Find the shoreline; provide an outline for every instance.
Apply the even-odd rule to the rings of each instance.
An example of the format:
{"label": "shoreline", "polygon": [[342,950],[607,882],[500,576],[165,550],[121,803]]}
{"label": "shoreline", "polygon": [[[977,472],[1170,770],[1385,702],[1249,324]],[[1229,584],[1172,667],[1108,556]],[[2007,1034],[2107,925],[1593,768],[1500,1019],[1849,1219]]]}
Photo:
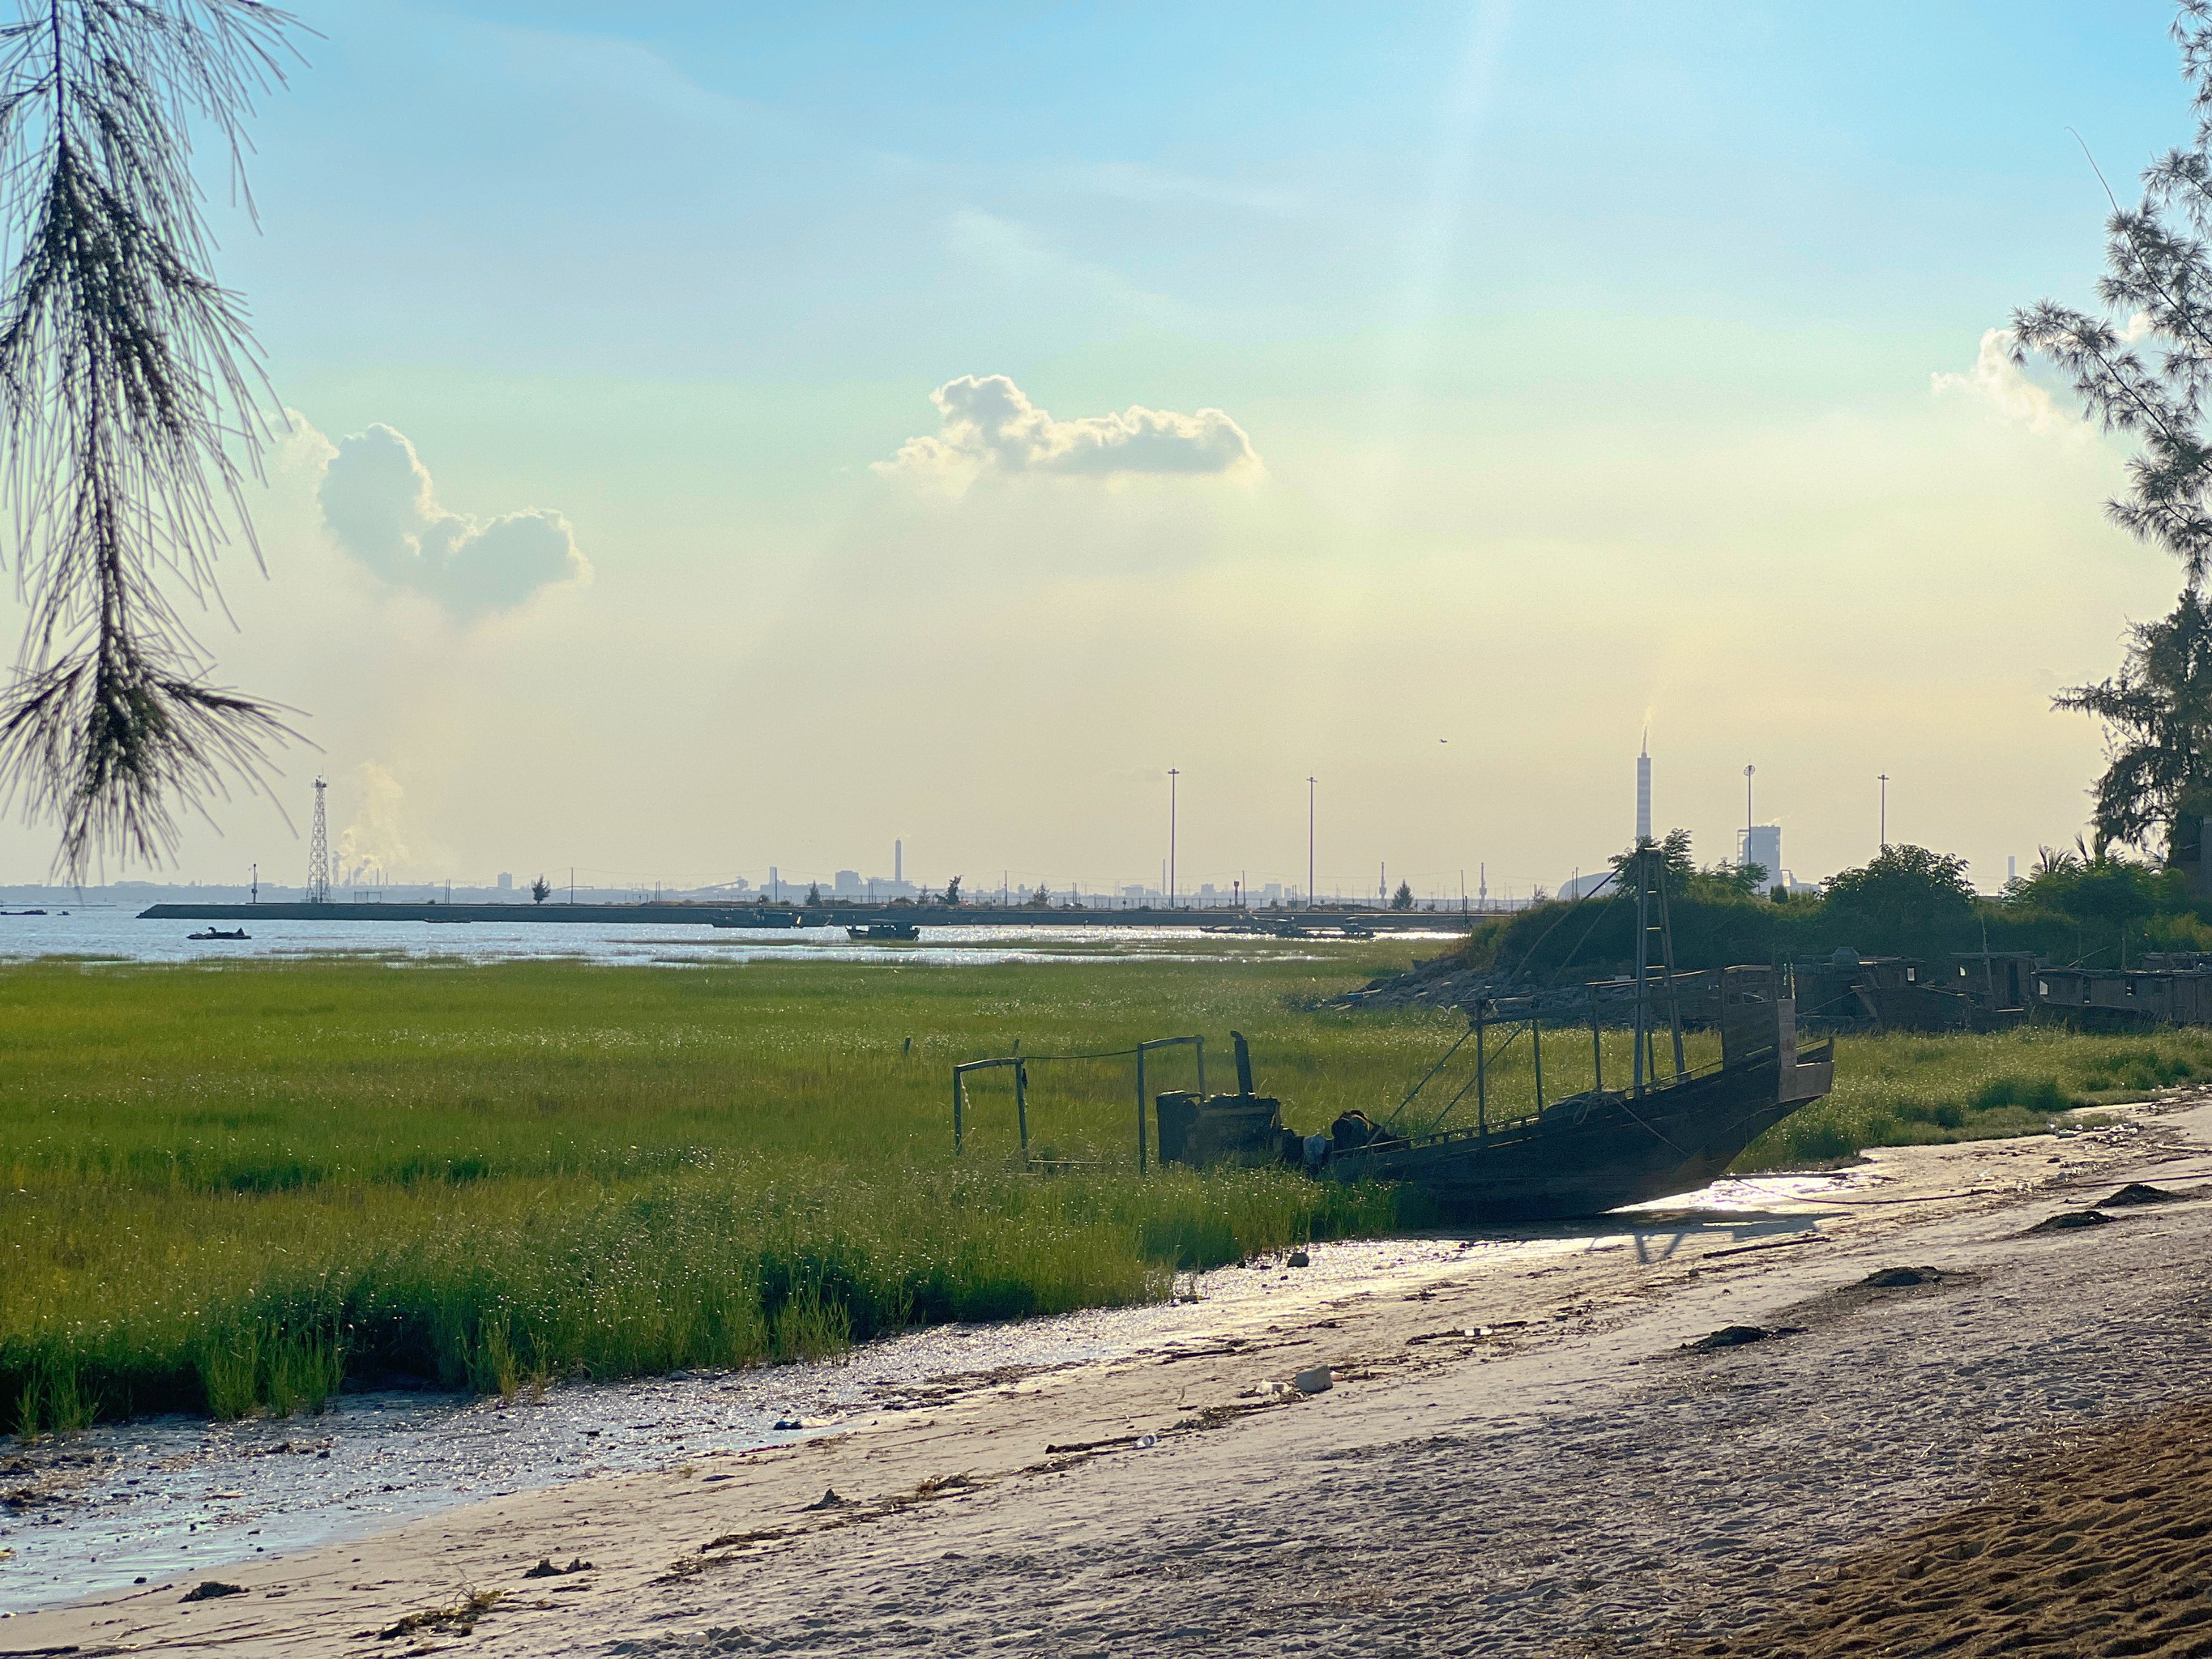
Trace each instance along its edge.
{"label": "shoreline", "polygon": [[[2212,1177],[2212,1109],[2200,1097],[2166,1103],[2098,1132],[1875,1152],[1850,1189],[1718,1218],[1644,1213],[1632,1225],[1588,1231],[1510,1264],[1443,1262],[1425,1282],[1341,1283],[1199,1309],[1177,1343],[1090,1363],[941,1376],[928,1393],[793,1447],[696,1456],[662,1472],[598,1476],[444,1510],[389,1530],[219,1573],[240,1595],[185,1604],[181,1578],[0,1622],[0,1650],[341,1651],[411,1615],[461,1607],[460,1589],[503,1592],[493,1605],[417,1631],[471,1627],[486,1652],[621,1642],[627,1652],[698,1651],[701,1631],[741,1628],[810,1652],[869,1652],[914,1639],[976,1649],[1034,1626],[1041,1649],[1093,1639],[1102,1651],[1295,1650],[1297,1628],[1263,1629],[1269,1594],[1253,1601],[1244,1635],[1192,1636],[1184,1593],[1237,1570],[1202,1538],[1267,1531],[1274,1563],[1327,1514],[1331,1547],[1389,1577],[1405,1567],[1395,1546],[1443,1512],[1482,1524],[1493,1577],[1576,1481],[1543,1479],[1546,1462],[1570,1468],[1620,1423],[1625,1402],[1679,1417],[1719,1379],[1801,1367],[1857,1400],[1894,1356],[1861,1352],[1836,1376],[1819,1342],[1987,1303],[2001,1317],[1985,1338],[2079,1316],[2063,1275],[2018,1273],[2018,1257],[2078,1267],[2123,1240],[2137,1255],[2156,1234],[2212,1231],[2212,1205],[2164,1206],[2113,1227],[2019,1239],[2021,1223],[2135,1177]],[[1888,1471],[1862,1472],[1890,1501],[1874,1514],[1847,1489],[1832,1497],[1840,1523],[1784,1554],[1798,1566],[1963,1498],[2026,1431],[2028,1419],[2002,1412],[1964,1446],[1930,1442],[1902,1492]],[[1958,1285],[1852,1311],[1790,1337],[1688,1359],[1680,1346],[1724,1325],[1778,1322],[1777,1312],[1830,1295],[1900,1255],[1958,1266]],[[2046,1396],[2030,1417],[2046,1426],[2152,1406],[2148,1377],[2089,1385],[2014,1359],[2013,1382]],[[1340,1478],[1346,1467],[1433,1463],[1438,1444],[1484,1447],[1482,1486],[1519,1482],[1519,1525],[1503,1490],[1471,1512],[1467,1470],[1371,1487]],[[1486,1638],[1514,1651],[1520,1590],[1469,1591],[1453,1604],[1504,1622]],[[1583,1530],[1617,1528],[1648,1501],[1590,1490]],[[1711,1478],[1711,1462],[1659,1436],[1686,1490]],[[1259,1390],[1324,1364],[1335,1386],[1315,1397]],[[1759,1431],[1802,1464],[1803,1421],[1769,1421]],[[1045,1638],[1072,1595],[1106,1621]],[[2193,1362],[2159,1370],[2170,1398],[2212,1379]],[[523,1579],[540,1559],[596,1564],[577,1574]],[[1560,1614],[1619,1577],[1609,1571],[1585,1591],[1553,1584]],[[1628,1463],[1652,1453],[1649,1436],[1619,1440],[1607,1457]],[[2158,1271],[2135,1273],[2129,1293],[2154,1298],[2172,1288]],[[823,1596],[843,1610],[817,1632],[806,1624]],[[1341,1642],[1364,1628],[1350,1613],[1325,1623]],[[1983,1364],[1960,1334],[1937,1341]],[[1146,1590],[1140,1563],[1166,1576]]]}

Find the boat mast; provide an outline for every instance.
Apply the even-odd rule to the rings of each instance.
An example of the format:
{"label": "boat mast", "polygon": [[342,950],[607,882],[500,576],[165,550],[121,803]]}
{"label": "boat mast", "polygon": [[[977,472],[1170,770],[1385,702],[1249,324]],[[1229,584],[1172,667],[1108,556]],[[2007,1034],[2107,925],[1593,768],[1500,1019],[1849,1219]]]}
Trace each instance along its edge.
{"label": "boat mast", "polygon": [[1647,990],[1649,924],[1649,848],[1639,843],[1635,854],[1637,867],[1637,936],[1635,962],[1635,995],[1632,1095],[1640,1098],[1645,1090],[1648,1024]]}
{"label": "boat mast", "polygon": [[1664,880],[1664,868],[1662,865],[1659,890],[1659,903],[1662,978],[1670,1022],[1674,1077],[1679,1079],[1686,1070],[1684,1038],[1674,970],[1670,908]]}

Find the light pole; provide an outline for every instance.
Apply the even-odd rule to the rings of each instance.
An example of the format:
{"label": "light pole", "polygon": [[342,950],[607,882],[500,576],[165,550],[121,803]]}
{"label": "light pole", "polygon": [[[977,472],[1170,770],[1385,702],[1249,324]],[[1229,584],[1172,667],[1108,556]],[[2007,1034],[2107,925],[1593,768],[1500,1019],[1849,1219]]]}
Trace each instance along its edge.
{"label": "light pole", "polygon": [[1176,789],[1179,769],[1170,768],[1168,775],[1170,780],[1170,854],[1169,862],[1168,908],[1176,908],[1176,871],[1177,798]]}
{"label": "light pole", "polygon": [[1880,799],[1880,846],[1881,850],[1886,851],[1888,845],[1887,836],[1887,775],[1879,775],[1878,781],[1881,787]]}
{"label": "light pole", "polygon": [[1309,775],[1309,881],[1306,891],[1306,903],[1309,909],[1314,907],[1316,896],[1315,883],[1315,796],[1316,777]]}

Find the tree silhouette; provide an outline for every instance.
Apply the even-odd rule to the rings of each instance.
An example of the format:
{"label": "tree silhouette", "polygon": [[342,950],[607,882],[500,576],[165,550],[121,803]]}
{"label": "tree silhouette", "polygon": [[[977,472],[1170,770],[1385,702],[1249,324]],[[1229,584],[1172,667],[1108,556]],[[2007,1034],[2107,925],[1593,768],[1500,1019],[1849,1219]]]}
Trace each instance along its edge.
{"label": "tree silhouette", "polygon": [[2094,793],[2094,852],[2100,855],[2108,845],[2149,847],[2162,831],[2170,860],[2195,863],[2200,847],[2203,817],[2212,809],[2212,613],[2200,591],[2185,591],[2172,614],[2133,628],[2119,674],[2099,684],[2065,690],[2053,700],[2057,708],[2091,714],[2106,723],[2108,764]]}
{"label": "tree silhouette", "polygon": [[14,23],[0,26],[0,221],[8,261],[0,282],[0,460],[14,514],[17,580],[30,612],[13,682],[0,698],[0,788],[33,819],[52,817],[60,832],[57,866],[79,879],[98,853],[157,861],[174,848],[179,805],[202,810],[233,782],[258,790],[267,749],[286,733],[279,708],[210,684],[209,661],[185,627],[165,580],[202,605],[214,599],[216,556],[235,532],[259,557],[242,492],[242,465],[258,473],[269,394],[238,296],[216,283],[191,160],[191,128],[204,126],[229,154],[234,192],[245,200],[240,125],[255,95],[281,83],[293,17],[258,0],[21,0]]}

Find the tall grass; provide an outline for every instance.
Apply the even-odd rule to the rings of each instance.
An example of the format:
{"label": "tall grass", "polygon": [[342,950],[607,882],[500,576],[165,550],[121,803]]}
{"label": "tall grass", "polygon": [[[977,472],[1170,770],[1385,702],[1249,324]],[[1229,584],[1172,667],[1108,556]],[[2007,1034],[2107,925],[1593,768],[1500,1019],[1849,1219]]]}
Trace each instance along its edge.
{"label": "tall grass", "polygon": [[[949,1065],[982,1054],[1107,1047],[1194,1029],[1251,1035],[1267,1083],[1293,1094],[1305,1125],[1394,1089],[1437,1044],[1434,1016],[1376,1023],[1296,1010],[1355,976],[1279,961],[1237,966],[1138,963],[999,969],[854,968],[820,964],[661,973],[550,963],[421,970],[370,963],[241,964],[211,970],[33,965],[0,972],[0,1401],[20,1432],[136,1412],[313,1409],[344,1382],[402,1375],[492,1392],[549,1376],[618,1375],[814,1355],[915,1322],[1017,1316],[1160,1297],[1175,1273],[1303,1239],[1393,1224],[1391,1194],[1315,1186],[1283,1171],[1134,1175],[1134,1081],[1127,1062],[1033,1066],[1030,1117],[1040,1147],[1099,1167],[1051,1179],[1019,1170],[1004,1080],[976,1089],[968,1156],[951,1156]],[[1188,1085],[1188,1059],[1154,1060],[1152,1085]]]}
{"label": "tall grass", "polygon": [[2063,1109],[2142,1098],[2159,1090],[2212,1077],[2212,1030],[2169,1030],[2122,1035],[2085,1034],[2053,1027],[2023,1027],[2008,1032],[1968,1036],[1880,1036],[1845,1038],[1838,1043],[1836,1085],[1832,1094],[1778,1126],[1747,1152],[1742,1167],[1774,1168],[1846,1158],[1868,1146],[1923,1144],[2037,1133]]}
{"label": "tall grass", "polygon": [[[1008,1079],[988,1073],[972,1092],[968,1155],[951,1156],[948,1067],[961,1058],[1120,1048],[1142,1036],[1242,1030],[1293,1126],[1311,1132],[1350,1106],[1387,1114],[1462,1026],[1448,1014],[1340,1015],[1310,1006],[1404,955],[1382,945],[1337,966],[1259,957],[1229,964],[1151,962],[959,969],[799,963],[669,972],[542,963],[465,968],[321,963],[154,969],[44,963],[0,969],[0,1425],[27,1433],[144,1411],[312,1411],[342,1386],[403,1376],[492,1393],[560,1376],[611,1376],[816,1355],[918,1322],[1021,1316],[1161,1297],[1176,1273],[1312,1238],[1382,1230],[1415,1218],[1390,1192],[1311,1183],[1287,1171],[1134,1172],[1134,1081],[1127,1062],[1034,1065],[1029,1109],[1036,1147],[1096,1167],[1044,1178],[1018,1168]],[[1840,1156],[1863,1145],[2037,1128],[2057,1106],[2212,1073],[2212,1037],[2181,1033],[2118,1039],[2028,1031],[1996,1037],[1867,1039],[1843,1046],[1836,1097],[1784,1124],[1747,1157],[1757,1167]],[[1586,1035],[1561,1030],[1544,1042],[1547,1096],[1587,1085],[1593,1064]],[[1501,1055],[1488,1106],[1499,1121],[1534,1104],[1526,1042]],[[1188,1086],[1188,1055],[1155,1060],[1151,1087]],[[1626,1039],[1608,1036],[1607,1081],[1626,1077]]]}

